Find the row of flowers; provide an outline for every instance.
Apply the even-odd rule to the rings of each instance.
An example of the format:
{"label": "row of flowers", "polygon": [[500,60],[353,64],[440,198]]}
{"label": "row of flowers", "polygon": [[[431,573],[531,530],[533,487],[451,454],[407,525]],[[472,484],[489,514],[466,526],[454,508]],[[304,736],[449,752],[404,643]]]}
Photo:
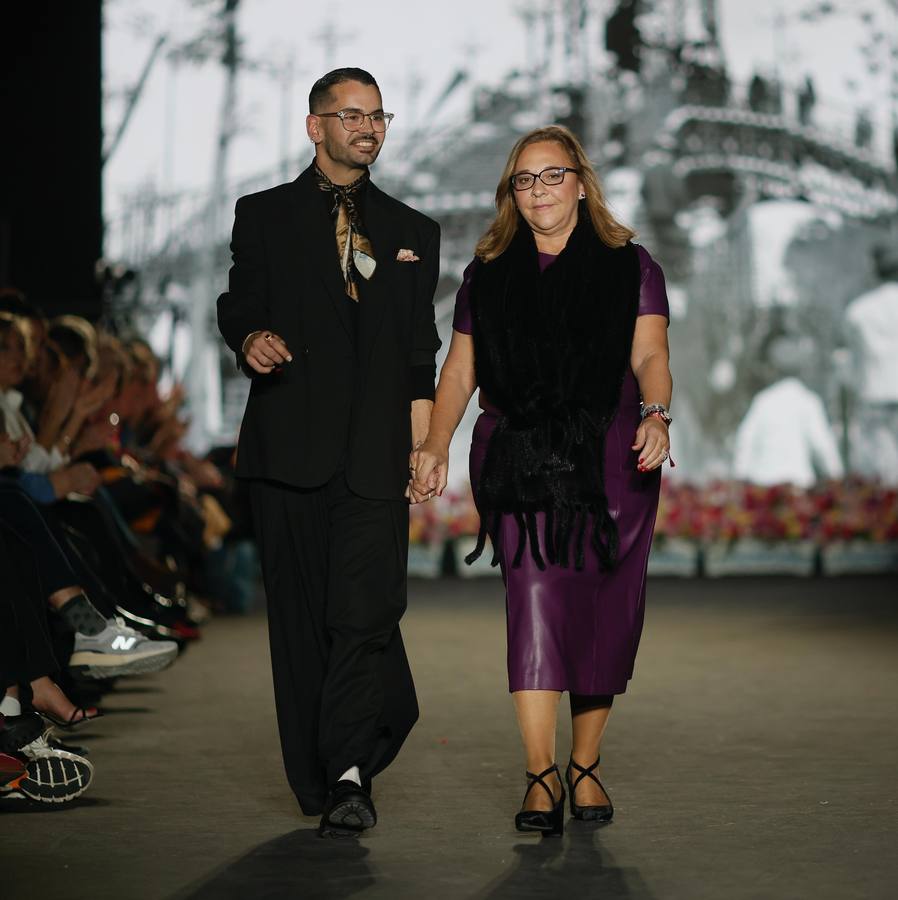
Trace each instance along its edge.
{"label": "row of flowers", "polygon": [[[845,480],[826,482],[809,489],[802,489],[791,485],[761,486],[738,482],[714,482],[701,486],[664,481],[655,530],[655,542],[662,546],[668,538],[706,544],[750,539],[772,543],[799,541],[822,545],[859,540],[880,543],[898,543],[898,489],[855,478]],[[411,507],[410,539],[413,544],[434,544],[477,534],[479,519],[469,490],[454,493],[446,492],[441,500]]]}
{"label": "row of flowers", "polygon": [[737,540],[747,538],[774,543],[786,541],[809,541],[821,545],[856,540],[889,543],[898,541],[898,490],[873,482],[853,478],[845,480],[825,482],[808,489],[787,485],[761,486],[738,482],[714,482],[702,487],[665,482],[656,523],[656,539],[681,538],[705,543]]}

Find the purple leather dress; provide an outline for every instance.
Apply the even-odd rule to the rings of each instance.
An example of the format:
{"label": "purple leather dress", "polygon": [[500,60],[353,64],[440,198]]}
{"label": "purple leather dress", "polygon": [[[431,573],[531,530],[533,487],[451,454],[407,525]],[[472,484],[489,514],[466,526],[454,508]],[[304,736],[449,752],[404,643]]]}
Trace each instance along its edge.
{"label": "purple leather dress", "polygon": [[[646,572],[660,489],[660,468],[644,474],[637,471],[638,454],[630,449],[639,423],[639,388],[631,370],[626,371],[618,411],[607,433],[605,453],[605,486],[612,515],[616,518],[620,536],[619,564],[612,572],[600,572],[595,554],[588,551],[584,570],[549,565],[541,572],[527,552],[519,569],[505,564],[514,556],[518,530],[512,517],[502,522],[499,556],[506,593],[509,690],[552,690],[591,695],[624,693],[632,673],[643,624]],[[662,270],[645,249],[638,245],[641,270],[639,314],[670,316]],[[470,476],[475,492],[490,436],[499,412],[480,394],[481,414],[475,425],[470,455]],[[453,328],[469,335],[472,330],[469,295],[471,274],[476,262],[471,262],[457,295]],[[544,270],[556,257],[540,253],[540,267]],[[543,528],[541,519],[538,528],[541,544]]]}

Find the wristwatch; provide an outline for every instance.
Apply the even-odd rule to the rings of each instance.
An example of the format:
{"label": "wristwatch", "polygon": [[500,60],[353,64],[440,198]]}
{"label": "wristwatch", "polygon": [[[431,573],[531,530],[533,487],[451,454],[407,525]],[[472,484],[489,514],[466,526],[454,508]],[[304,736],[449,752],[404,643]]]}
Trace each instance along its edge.
{"label": "wristwatch", "polygon": [[654,404],[642,405],[641,414],[641,419],[643,420],[648,417],[655,417],[661,419],[668,426],[673,422],[665,404],[655,403]]}

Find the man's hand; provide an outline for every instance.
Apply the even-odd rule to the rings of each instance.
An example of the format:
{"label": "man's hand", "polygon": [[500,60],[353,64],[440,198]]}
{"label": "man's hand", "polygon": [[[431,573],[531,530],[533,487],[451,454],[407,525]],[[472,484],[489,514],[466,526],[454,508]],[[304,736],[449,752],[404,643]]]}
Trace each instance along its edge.
{"label": "man's hand", "polygon": [[433,496],[441,496],[447,484],[448,474],[448,448],[429,438],[410,456],[410,467],[411,479],[410,490],[413,496],[417,495],[429,500]]}
{"label": "man's hand", "polygon": [[433,497],[433,492],[429,490],[422,491],[417,489],[413,483],[417,454],[418,450],[424,442],[429,430],[432,411],[434,406],[433,401],[421,398],[411,402],[411,428],[413,449],[409,458],[409,468],[410,474],[409,483],[406,489],[405,496],[409,499],[411,504],[426,502]]}
{"label": "man's hand", "polygon": [[271,373],[276,367],[281,365],[285,362],[292,362],[293,358],[282,338],[268,330],[255,332],[249,335],[243,345],[243,351],[244,357],[251,368],[256,372],[263,375]]}

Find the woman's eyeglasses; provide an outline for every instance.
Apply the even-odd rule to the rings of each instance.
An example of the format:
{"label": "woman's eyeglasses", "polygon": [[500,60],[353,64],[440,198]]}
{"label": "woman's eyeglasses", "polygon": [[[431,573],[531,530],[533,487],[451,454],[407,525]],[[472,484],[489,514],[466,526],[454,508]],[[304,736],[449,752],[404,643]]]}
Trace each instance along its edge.
{"label": "woman's eyeglasses", "polygon": [[511,176],[510,181],[514,190],[519,191],[530,189],[538,178],[544,185],[555,186],[562,183],[567,172],[578,173],[578,169],[570,167],[546,167],[538,173],[520,172]]}

